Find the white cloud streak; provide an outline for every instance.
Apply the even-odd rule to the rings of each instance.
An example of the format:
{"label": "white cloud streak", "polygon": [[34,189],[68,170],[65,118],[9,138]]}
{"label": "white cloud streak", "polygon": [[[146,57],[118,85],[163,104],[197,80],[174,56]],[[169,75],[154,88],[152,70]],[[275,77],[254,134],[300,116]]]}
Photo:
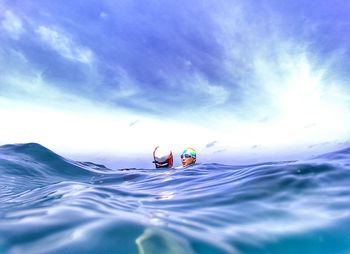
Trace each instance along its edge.
{"label": "white cloud streak", "polygon": [[80,62],[86,64],[92,63],[94,56],[93,52],[89,48],[82,46],[76,44],[70,37],[51,28],[43,26],[39,26],[35,31],[39,38],[49,46],[63,57],[68,59],[72,61]]}
{"label": "white cloud streak", "polygon": [[200,76],[196,75],[194,78],[194,82],[190,83],[192,87],[196,92],[200,94],[201,93],[204,95],[209,97],[212,104],[217,105],[223,104],[227,102],[227,100],[229,97],[230,93],[225,87],[213,84],[212,84],[207,80]]}
{"label": "white cloud streak", "polygon": [[4,30],[7,31],[10,36],[14,39],[19,39],[21,35],[25,32],[22,21],[19,17],[9,10],[8,9],[5,13],[3,20],[1,21],[1,25]]}

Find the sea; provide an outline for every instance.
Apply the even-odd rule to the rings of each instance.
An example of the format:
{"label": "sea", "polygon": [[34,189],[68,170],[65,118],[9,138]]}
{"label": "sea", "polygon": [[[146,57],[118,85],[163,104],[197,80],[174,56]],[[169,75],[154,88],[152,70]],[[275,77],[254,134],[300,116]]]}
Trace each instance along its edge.
{"label": "sea", "polygon": [[237,253],[254,254],[350,254],[350,148],[325,154],[305,160],[277,161],[248,165],[198,164],[185,169],[128,168],[112,169],[95,163],[74,161],[63,157],[37,143],[5,145],[0,147],[0,253],[67,253],[184,254],[200,253],[207,254]]}

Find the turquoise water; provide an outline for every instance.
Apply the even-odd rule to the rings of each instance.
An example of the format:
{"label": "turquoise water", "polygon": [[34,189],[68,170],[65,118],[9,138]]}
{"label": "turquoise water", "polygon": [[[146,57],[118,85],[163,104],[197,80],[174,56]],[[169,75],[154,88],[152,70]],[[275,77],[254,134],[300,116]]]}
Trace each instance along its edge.
{"label": "turquoise water", "polygon": [[0,146],[0,253],[223,253],[291,253],[318,253],[350,253],[350,149],[334,152],[305,161],[270,162],[254,165],[235,166],[215,164],[200,164],[186,170],[172,169],[167,170],[145,169],[109,169],[101,165],[72,161],[58,155],[38,144]]}

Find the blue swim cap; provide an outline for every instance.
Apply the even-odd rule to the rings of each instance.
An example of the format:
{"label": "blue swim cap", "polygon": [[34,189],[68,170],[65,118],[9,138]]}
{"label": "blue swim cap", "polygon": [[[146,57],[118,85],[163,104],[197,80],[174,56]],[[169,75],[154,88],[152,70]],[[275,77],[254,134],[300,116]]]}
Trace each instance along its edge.
{"label": "blue swim cap", "polygon": [[193,148],[189,147],[185,149],[182,153],[182,155],[187,154],[191,155],[193,158],[196,158],[196,152]]}

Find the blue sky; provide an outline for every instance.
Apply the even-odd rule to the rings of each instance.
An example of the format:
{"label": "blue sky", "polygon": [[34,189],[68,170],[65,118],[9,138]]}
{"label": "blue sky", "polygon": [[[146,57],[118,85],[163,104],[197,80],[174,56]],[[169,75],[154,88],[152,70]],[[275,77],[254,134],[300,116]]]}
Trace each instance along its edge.
{"label": "blue sky", "polygon": [[65,2],[48,0],[28,1],[0,1],[0,112],[2,120],[0,143],[38,142],[61,154],[80,159],[83,155],[96,162],[112,161],[116,165],[132,160],[138,165],[145,165],[155,145],[170,146],[177,155],[187,146],[196,147],[204,162],[233,162],[241,158],[248,162],[263,156],[270,159],[278,158],[276,151],[288,156],[348,145],[350,124],[348,119],[350,98],[348,79],[349,62],[350,4],[345,0],[308,2],[302,1],[195,1],[125,1],[97,0]]}

